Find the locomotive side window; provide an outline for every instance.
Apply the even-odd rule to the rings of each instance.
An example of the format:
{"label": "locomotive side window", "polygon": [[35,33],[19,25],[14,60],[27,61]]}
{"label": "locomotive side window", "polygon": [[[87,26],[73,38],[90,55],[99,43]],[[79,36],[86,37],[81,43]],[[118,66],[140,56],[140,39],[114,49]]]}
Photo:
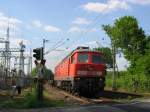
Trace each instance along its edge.
{"label": "locomotive side window", "polygon": [[98,64],[102,63],[102,57],[99,55],[92,55],[92,63]]}
{"label": "locomotive side window", "polygon": [[79,53],[78,56],[78,62],[83,63],[87,63],[88,61],[88,54]]}

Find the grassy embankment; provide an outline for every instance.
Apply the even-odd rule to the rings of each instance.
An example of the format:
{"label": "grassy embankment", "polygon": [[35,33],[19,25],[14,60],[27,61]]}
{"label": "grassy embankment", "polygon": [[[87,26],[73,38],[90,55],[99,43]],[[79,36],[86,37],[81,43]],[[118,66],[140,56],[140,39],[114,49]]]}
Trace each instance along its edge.
{"label": "grassy embankment", "polygon": [[[120,73],[116,75],[116,88],[119,92],[120,90],[124,91],[123,90],[127,92],[131,92],[144,93],[149,93],[150,91],[150,78],[149,78],[144,75],[133,75],[129,74],[126,72],[118,72]],[[112,86],[112,72],[107,72],[106,81],[106,88],[111,88]]]}
{"label": "grassy embankment", "polygon": [[9,94],[0,94],[0,108],[16,108],[20,109],[25,108],[34,108],[49,107],[57,107],[64,106],[66,104],[65,101],[59,100],[55,100],[49,99],[45,96],[48,96],[46,95],[47,93],[48,92],[44,91],[44,99],[42,103],[38,102],[36,98],[36,91],[34,87],[31,92],[31,89],[27,90],[22,93],[22,95],[16,96],[13,98],[12,99],[9,95],[8,97]]}

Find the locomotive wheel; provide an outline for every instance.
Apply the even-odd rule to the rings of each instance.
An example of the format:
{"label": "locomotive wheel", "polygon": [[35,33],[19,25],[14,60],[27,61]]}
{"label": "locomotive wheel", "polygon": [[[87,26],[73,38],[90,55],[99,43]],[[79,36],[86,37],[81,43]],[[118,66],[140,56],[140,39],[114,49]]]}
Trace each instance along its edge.
{"label": "locomotive wheel", "polygon": [[71,93],[72,89],[71,90],[72,86],[70,81],[69,86],[69,93]]}

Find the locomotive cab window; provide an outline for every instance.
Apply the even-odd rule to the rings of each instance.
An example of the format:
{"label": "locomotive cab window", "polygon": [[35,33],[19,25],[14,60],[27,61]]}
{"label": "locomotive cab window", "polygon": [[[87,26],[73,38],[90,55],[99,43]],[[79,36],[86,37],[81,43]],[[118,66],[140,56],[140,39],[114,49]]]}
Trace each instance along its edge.
{"label": "locomotive cab window", "polygon": [[81,63],[88,63],[88,54],[80,53],[78,53],[78,62]]}
{"label": "locomotive cab window", "polygon": [[99,55],[94,55],[93,53],[92,58],[92,63],[97,64],[103,63],[102,62],[102,57]]}

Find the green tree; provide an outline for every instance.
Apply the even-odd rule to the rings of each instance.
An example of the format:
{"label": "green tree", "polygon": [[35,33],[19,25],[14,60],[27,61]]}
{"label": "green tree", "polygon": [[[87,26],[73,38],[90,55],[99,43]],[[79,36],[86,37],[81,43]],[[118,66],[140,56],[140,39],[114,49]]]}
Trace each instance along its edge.
{"label": "green tree", "polygon": [[147,43],[146,44],[145,55],[142,56],[137,60],[135,66],[136,64],[135,71],[136,69],[136,73],[141,74],[143,74],[147,76],[147,78],[150,78],[149,75],[150,77],[150,37],[147,37],[146,40]]}
{"label": "green tree", "polygon": [[36,77],[37,72],[37,68],[33,68],[31,72],[32,77]]}
{"label": "green tree", "polygon": [[[44,67],[44,78],[47,79],[53,79],[54,75],[52,71],[46,67]],[[36,77],[37,73],[37,68],[33,68],[31,73],[32,75],[32,77]]]}
{"label": "green tree", "polygon": [[107,35],[110,37],[113,43],[117,49],[121,49],[124,54],[126,59],[130,62],[130,67],[127,69],[131,72],[130,73],[139,75],[140,74],[150,75],[150,61],[147,60],[150,60],[150,37],[145,35],[144,31],[140,26],[139,28],[138,22],[136,18],[132,16],[125,16],[118,19],[116,19],[113,25],[104,25],[102,26]]}
{"label": "green tree", "polygon": [[127,59],[132,62],[137,59],[140,57],[138,56],[144,55],[145,51],[144,50],[146,46],[145,45],[146,41],[145,40],[146,34],[145,36],[143,29],[138,26],[138,22],[137,19],[132,16],[125,16],[115,20],[114,25],[103,25],[103,28],[106,32],[113,42],[115,44],[116,48],[121,48],[126,58]]}
{"label": "green tree", "polygon": [[49,69],[45,67],[45,79],[49,79],[47,80],[52,79],[54,78],[54,76],[53,72]]}

